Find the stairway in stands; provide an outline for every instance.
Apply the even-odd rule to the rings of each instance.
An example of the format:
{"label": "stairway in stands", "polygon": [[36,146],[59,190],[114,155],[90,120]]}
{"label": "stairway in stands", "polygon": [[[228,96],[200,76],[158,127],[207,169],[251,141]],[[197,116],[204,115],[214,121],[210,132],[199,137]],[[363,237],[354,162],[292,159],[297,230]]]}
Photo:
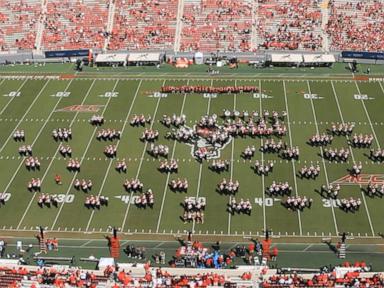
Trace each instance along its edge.
{"label": "stairway in stands", "polygon": [[252,25],[251,44],[251,50],[257,50],[258,46],[257,40],[258,30],[257,32],[258,24],[258,19],[257,15],[258,11],[258,1],[253,1],[252,4]]}
{"label": "stairway in stands", "polygon": [[114,0],[109,0],[109,6],[108,17],[107,28],[107,32],[110,34],[105,39],[103,50],[107,50],[110,40],[111,34],[113,29],[115,14],[116,7],[115,2]]}
{"label": "stairway in stands", "polygon": [[322,37],[323,41],[322,45],[323,49],[325,52],[329,52],[329,43],[330,41],[328,33],[326,32],[326,28],[328,21],[330,13],[330,9],[329,0],[324,0],[320,5],[322,16]]}
{"label": "stairway in stands", "polygon": [[47,6],[48,0],[41,0],[41,15],[39,21],[37,25],[37,29],[35,43],[35,49],[38,51],[42,50],[41,49],[43,34],[45,27],[46,18],[47,14]]}
{"label": "stairway in stands", "polygon": [[182,19],[184,11],[184,0],[179,0],[178,3],[177,15],[176,22],[175,40],[174,43],[174,51],[177,51],[177,53],[180,49],[180,45],[182,26],[183,24]]}

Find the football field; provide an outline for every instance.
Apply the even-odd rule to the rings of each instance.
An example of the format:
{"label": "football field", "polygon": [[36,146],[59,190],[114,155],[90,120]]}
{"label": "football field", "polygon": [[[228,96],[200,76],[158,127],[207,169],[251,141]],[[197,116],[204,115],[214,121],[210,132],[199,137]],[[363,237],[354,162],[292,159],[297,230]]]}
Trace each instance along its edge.
{"label": "football field", "polygon": [[[307,141],[314,134],[328,133],[332,122],[356,124],[353,133],[372,134],[374,138],[371,149],[384,148],[384,82],[368,81],[293,78],[261,79],[255,78],[227,79],[200,77],[171,79],[171,77],[109,78],[84,78],[80,76],[72,78],[55,77],[0,79],[0,189],[6,201],[0,205],[0,230],[35,231],[38,224],[47,227],[49,231],[70,232],[106,233],[109,225],[119,227],[123,232],[141,234],[150,239],[155,236],[182,233],[187,230],[202,235],[227,235],[250,236],[260,235],[269,228],[275,236],[292,237],[336,236],[341,232],[348,232],[357,237],[375,237],[384,231],[384,198],[368,196],[365,192],[369,180],[384,185],[383,163],[374,162],[369,158],[370,148],[352,148],[347,162],[332,162],[322,158],[322,148],[308,145]],[[193,156],[194,146],[164,137],[171,129],[160,123],[163,115],[186,114],[187,126],[192,128],[203,115],[212,114],[222,115],[224,109],[243,111],[285,111],[289,114],[283,120],[289,132],[281,140],[300,149],[299,160],[287,160],[275,153],[261,153],[260,148],[267,138],[260,137],[231,138],[227,146],[217,151],[218,159],[230,161],[229,169],[219,174],[209,169],[213,159],[199,163]],[[261,93],[220,94],[216,95],[190,94],[157,94],[162,85],[258,86]],[[151,145],[139,139],[144,130],[149,128],[159,130],[159,139],[154,143],[167,145],[169,149],[168,159],[177,159],[179,166],[178,173],[161,173],[158,169],[163,158],[154,158],[147,152]],[[301,211],[290,211],[281,204],[287,197],[271,196],[263,192],[275,181],[288,181],[293,190],[292,196],[305,196],[313,199],[312,208]],[[356,213],[346,212],[339,208],[337,200],[328,199],[319,194],[320,186],[340,182],[341,188],[338,198],[360,198],[363,203]],[[73,151],[72,158],[80,160],[80,172],[67,171],[68,157],[63,157],[59,151],[60,142],[53,140],[52,131],[59,128],[71,128],[73,136],[65,145],[70,145]],[[205,197],[206,203],[204,223],[184,223],[182,203],[186,197]],[[152,189],[155,198],[154,207],[140,208],[133,203],[139,192],[127,192],[123,186],[125,179],[140,179],[146,189]],[[249,199],[253,206],[251,215],[227,213],[227,205],[232,198]],[[26,170],[25,157],[18,153],[20,145],[32,145],[33,156],[39,159],[41,166],[39,170]],[[223,178],[238,180],[241,186],[235,196],[221,194],[216,191],[217,185]],[[89,195],[110,197],[108,205],[93,210],[84,206],[84,201]],[[311,164],[321,166],[320,175],[315,179],[302,179],[296,175],[300,169]],[[113,141],[102,141],[95,139],[99,129],[120,129],[122,137]],[[258,175],[251,169],[256,159],[262,163],[273,161],[275,169],[267,175]],[[57,207],[38,206],[37,201],[40,193],[56,194],[59,200]],[[169,183],[178,178],[187,178],[189,185],[187,193],[170,190]],[[139,114],[150,115],[153,121],[144,127],[134,127],[129,124],[132,117]],[[87,193],[74,189],[74,183],[76,178],[93,180],[92,190]],[[362,177],[356,182],[347,177],[354,162],[361,162],[363,167]],[[334,136],[333,143],[326,148],[348,148],[350,136]],[[32,178],[41,178],[41,192],[31,192],[26,187]],[[117,157],[108,159],[104,153],[105,145],[117,145]],[[251,161],[240,157],[245,148],[254,145],[257,149]],[[105,117],[105,123],[100,127],[92,126],[89,121],[93,114]],[[126,173],[118,173],[114,166],[124,158],[128,166]],[[16,130],[25,130],[25,142],[17,142],[12,138]],[[62,178],[62,185],[56,184],[55,177],[58,173]]]}

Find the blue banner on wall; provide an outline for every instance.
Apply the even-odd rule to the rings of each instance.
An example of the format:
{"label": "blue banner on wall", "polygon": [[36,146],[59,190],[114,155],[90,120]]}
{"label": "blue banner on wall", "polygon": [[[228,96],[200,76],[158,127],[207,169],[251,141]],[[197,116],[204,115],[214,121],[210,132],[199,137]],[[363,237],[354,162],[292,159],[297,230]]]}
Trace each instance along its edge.
{"label": "blue banner on wall", "polygon": [[53,58],[72,57],[87,57],[89,54],[89,49],[83,49],[81,50],[68,50],[50,51],[45,51],[45,57],[48,58]]}
{"label": "blue banner on wall", "polygon": [[384,60],[384,53],[380,52],[368,52],[350,51],[343,51],[342,53],[342,57],[345,58],[367,59],[376,60]]}

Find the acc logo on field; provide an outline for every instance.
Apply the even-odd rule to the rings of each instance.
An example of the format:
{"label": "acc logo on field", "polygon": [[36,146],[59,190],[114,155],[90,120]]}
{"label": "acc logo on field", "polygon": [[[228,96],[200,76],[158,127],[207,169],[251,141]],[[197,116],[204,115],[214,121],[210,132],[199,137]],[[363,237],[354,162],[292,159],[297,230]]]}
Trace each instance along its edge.
{"label": "acc logo on field", "polygon": [[384,183],[384,174],[361,174],[357,176],[347,175],[333,182],[331,183],[333,184],[346,185],[368,185],[369,183],[383,185]]}
{"label": "acc logo on field", "polygon": [[105,106],[103,105],[74,105],[66,107],[57,110],[54,112],[94,112],[94,113],[99,111],[101,107]]}

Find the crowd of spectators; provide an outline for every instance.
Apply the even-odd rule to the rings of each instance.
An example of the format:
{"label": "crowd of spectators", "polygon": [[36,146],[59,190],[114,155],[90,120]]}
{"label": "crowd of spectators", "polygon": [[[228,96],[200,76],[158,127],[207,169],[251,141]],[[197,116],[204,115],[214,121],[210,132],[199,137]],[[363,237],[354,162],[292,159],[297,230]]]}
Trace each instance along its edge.
{"label": "crowd of spectators", "polygon": [[109,0],[85,0],[81,1],[71,0],[49,0],[47,3],[47,11],[44,25],[45,27],[43,34],[42,47],[48,50],[59,49],[57,50],[66,49],[97,48],[103,48],[105,39],[108,35],[106,28],[108,17],[108,11]]}
{"label": "crowd of spectators", "polygon": [[[241,52],[262,49],[295,50],[322,50],[327,42],[331,50],[379,51],[384,49],[384,2],[377,0],[331,0],[327,1],[317,0],[184,0],[182,8],[179,0],[145,0],[141,1],[127,0],[46,0],[42,2],[38,0],[24,0],[20,1],[0,0],[0,50],[19,49],[34,49],[39,27],[42,27],[42,48],[48,50],[59,49],[102,48],[106,45],[111,50],[127,49],[132,50],[145,50],[152,49],[171,50],[175,47],[187,52],[200,50],[206,52],[226,51]],[[114,20],[109,22],[114,24],[108,28],[108,20]],[[108,15],[115,15],[109,19]]]}
{"label": "crowd of spectators", "polygon": [[303,50],[319,50],[322,46],[321,23],[322,18],[320,9],[317,0],[287,0],[283,1],[269,0],[259,0],[258,13],[258,23],[257,28],[260,41],[260,47],[267,49],[276,49],[281,50],[285,49],[294,50],[298,49]]}
{"label": "crowd of spectators", "polygon": [[100,282],[106,282],[107,278],[101,275],[97,275],[92,271],[84,271],[80,269],[72,268],[59,270],[53,267],[47,268],[38,268],[34,271],[22,266],[10,268],[6,267],[0,267],[0,283],[7,283],[8,287],[20,287],[20,281],[25,280],[30,281],[32,287],[37,287],[41,284],[51,285],[54,287],[64,287],[65,284],[75,287],[95,287]]}
{"label": "crowd of spectators", "polygon": [[114,21],[114,25],[109,45],[109,49],[113,50],[122,49],[138,50],[155,49],[173,49],[176,30],[176,18],[177,14],[178,0],[145,0],[141,1],[129,0],[122,0],[120,1],[115,1],[116,8]]}
{"label": "crowd of spectators", "polygon": [[[113,288],[128,287],[154,287],[158,288],[165,287],[199,287],[224,286],[233,283],[233,279],[224,272],[220,273],[201,273],[197,272],[193,275],[181,274],[177,275],[162,269],[152,269],[148,263],[144,267],[145,271],[143,275],[139,276],[131,271],[126,271],[123,269],[117,270],[111,266],[106,267],[103,273],[100,271],[86,271],[76,268],[62,269],[58,270],[55,268],[43,268],[31,271],[24,267],[13,267],[15,268],[0,267],[0,287],[9,287],[13,288],[30,286],[27,287],[38,287],[41,285],[48,285],[51,287],[96,287],[103,284]],[[244,272],[240,277],[236,277],[237,280],[246,281],[251,281],[252,277],[251,272]],[[6,286],[1,285],[6,283]]]}
{"label": "crowd of spectators", "polygon": [[333,287],[337,286],[344,287],[382,287],[384,284],[384,273],[371,274],[367,275],[363,273],[369,271],[370,269],[364,261],[358,262],[358,261],[352,264],[348,262],[343,263],[342,267],[347,268],[352,268],[343,272],[338,273],[335,267],[332,272],[323,271],[323,272],[308,276],[309,275],[301,275],[294,272],[290,274],[275,274],[270,276],[263,282],[262,287],[266,288],[273,287]]}
{"label": "crowd of spectators", "polygon": [[190,241],[184,241],[183,244],[177,250],[174,258],[171,262],[171,267],[180,267],[184,266],[196,268],[215,268],[217,269],[231,266],[233,259],[236,255],[231,251],[224,255],[220,250],[220,247],[218,246],[213,247],[212,249],[204,246],[201,242],[197,241],[192,242]]}
{"label": "crowd of spectators", "polygon": [[240,282],[244,285],[251,285],[252,281],[258,282],[262,280],[261,287],[333,287],[337,286],[348,287],[383,287],[384,283],[384,273],[367,273],[370,269],[364,261],[352,263],[346,262],[342,264],[344,270],[338,270],[335,268],[330,272],[324,268],[322,272],[314,274],[300,274],[296,272],[291,272],[288,274],[281,274],[264,268],[258,276],[248,271],[244,271],[242,274],[236,273],[236,275],[222,271],[208,272],[197,271],[192,274],[169,269],[151,267],[150,262],[145,263],[141,272],[129,270],[119,269],[115,266],[107,266],[101,271],[84,270],[77,268],[63,268],[47,267],[32,269],[21,266],[13,267],[0,267],[0,287],[21,287],[21,283],[27,281],[29,287],[38,287],[43,284],[55,287],[62,287],[69,285],[72,287],[97,287],[98,284],[108,285],[107,287],[188,287],[197,287],[224,286],[229,287],[233,283]]}
{"label": "crowd of spectators", "polygon": [[8,50],[12,48],[23,49],[34,49],[37,28],[37,24],[41,19],[41,1],[37,0],[26,0],[20,1],[0,0],[0,51],[4,50]]}
{"label": "crowd of spectators", "polygon": [[252,13],[252,1],[242,0],[238,1],[224,0],[202,0],[198,1],[185,2],[184,13],[182,19],[181,43],[180,48],[181,51],[237,51],[249,51],[251,47]]}
{"label": "crowd of spectators", "polygon": [[352,1],[348,2],[340,0],[333,0],[330,7],[331,11],[328,23],[327,24],[326,31],[330,38],[330,45],[332,50],[346,50],[369,51],[382,51],[384,48],[384,35],[382,32],[384,29],[384,2],[375,0],[357,1]]}
{"label": "crowd of spectators", "polygon": [[154,287],[196,287],[223,286],[227,283],[230,283],[230,278],[223,274],[213,273],[207,273],[192,275],[188,275],[174,276],[166,271],[157,268],[156,273],[156,282],[154,283]]}
{"label": "crowd of spectators", "polygon": [[172,267],[211,268],[217,269],[226,268],[230,268],[235,266],[235,259],[237,259],[244,264],[253,265],[262,263],[264,257],[268,257],[270,260],[275,261],[278,255],[278,250],[276,246],[269,250],[263,249],[263,243],[256,239],[251,241],[247,247],[243,245],[238,245],[224,252],[221,251],[221,246],[219,242],[216,243],[210,247],[205,247],[200,241],[181,241],[182,245],[176,250],[176,254],[170,262],[170,266]]}

